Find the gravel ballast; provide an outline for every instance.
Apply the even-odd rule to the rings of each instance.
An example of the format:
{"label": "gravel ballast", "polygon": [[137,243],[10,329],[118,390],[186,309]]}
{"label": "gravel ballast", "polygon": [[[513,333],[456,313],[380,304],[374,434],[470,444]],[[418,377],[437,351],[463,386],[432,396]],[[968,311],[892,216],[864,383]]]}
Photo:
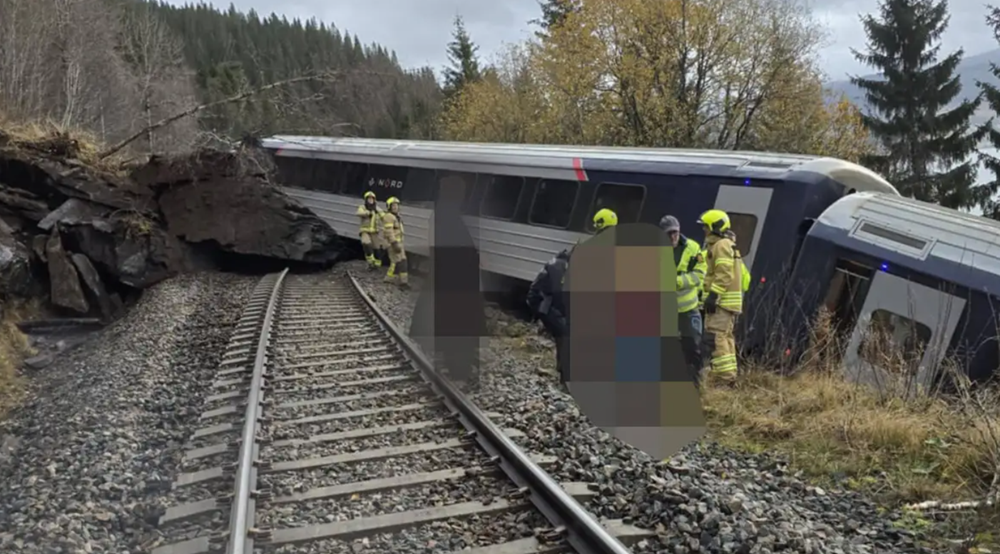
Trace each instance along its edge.
{"label": "gravel ballast", "polygon": [[0,454],[0,551],[14,553],[143,552],[154,535],[165,497],[178,470],[184,444],[194,429],[223,349],[258,278],[206,273],[176,277],[147,290],[126,316],[90,338],[86,343],[60,357],[33,380],[31,399],[0,425],[0,442],[7,446]]}
{"label": "gravel ballast", "polygon": [[[471,395],[480,408],[501,414],[497,426],[521,429],[527,436],[516,441],[525,450],[556,456],[559,461],[548,471],[558,480],[599,482],[601,492],[587,507],[598,516],[616,518],[658,531],[657,536],[631,547],[636,552],[665,552],[680,554],[691,552],[756,553],[780,552],[831,553],[922,552],[914,535],[893,525],[899,514],[883,511],[861,494],[851,491],[828,491],[812,486],[791,474],[780,457],[739,453],[708,442],[693,444],[667,462],[657,461],[592,426],[577,408],[571,397],[557,388],[551,343],[520,322],[489,308],[493,336],[483,358],[480,383]],[[421,283],[418,277],[410,280],[414,290],[407,292],[382,282],[382,273],[367,273],[362,262],[341,264],[335,271],[351,270],[385,313],[406,332]]]}

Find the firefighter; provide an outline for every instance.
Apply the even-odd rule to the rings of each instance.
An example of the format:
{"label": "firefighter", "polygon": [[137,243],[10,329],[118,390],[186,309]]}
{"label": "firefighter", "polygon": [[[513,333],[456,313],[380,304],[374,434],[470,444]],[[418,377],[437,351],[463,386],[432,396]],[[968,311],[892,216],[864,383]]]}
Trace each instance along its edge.
{"label": "firefighter", "polygon": [[[745,264],[741,264],[742,271],[741,280],[741,289],[744,296],[748,290],[751,282],[752,276]],[[724,236],[734,242],[734,254],[742,259],[741,255],[736,247],[736,234],[730,229],[725,232]],[[703,310],[706,291],[703,287],[700,292],[699,305],[699,310]],[[707,252],[703,246],[701,253],[703,258],[707,256]]]}
{"label": "firefighter", "polygon": [[678,328],[681,334],[681,343],[685,358],[696,384],[698,383],[702,366],[701,352],[702,332],[702,317],[699,308],[700,295],[707,267],[700,245],[695,241],[681,234],[679,220],[671,215],[666,215],[660,221],[660,227],[668,235],[673,251],[676,267],[676,282],[678,318]]}
{"label": "firefighter", "polygon": [[382,217],[384,237],[387,243],[390,263],[384,282],[398,282],[401,288],[409,288],[407,260],[404,245],[404,228],[399,209],[400,205],[397,197],[391,197],[386,200],[387,211]]}
{"label": "firefighter", "polygon": [[[742,271],[741,278],[741,289],[744,295],[748,291],[751,280],[751,275],[745,264],[741,264]],[[736,247],[736,235],[731,229],[725,232],[725,236],[734,242],[734,250]],[[737,256],[741,256],[738,250],[735,250]]]}
{"label": "firefighter", "polygon": [[617,225],[618,221],[618,217],[616,213],[610,209],[604,208],[596,212],[593,218],[593,226],[597,235],[608,229]]}
{"label": "firefighter", "polygon": [[569,250],[562,250],[543,267],[530,286],[526,300],[535,320],[540,320],[545,328],[552,336],[556,346],[556,366],[562,385],[568,381],[568,364],[565,358],[568,354],[568,347],[565,343],[568,337],[568,320],[564,286],[570,255]]}
{"label": "firefighter", "polygon": [[381,220],[381,212],[378,207],[375,192],[369,191],[363,195],[364,202],[358,207],[356,214],[360,219],[360,225],[359,234],[364,254],[370,271],[380,267],[382,263],[378,255],[378,250],[380,246]]}
{"label": "firefighter", "polygon": [[737,364],[734,331],[735,317],[742,313],[742,261],[738,255],[733,241],[724,235],[731,225],[728,215],[724,211],[713,209],[702,214],[698,221],[704,227],[707,267],[704,288],[706,294],[704,302],[705,315],[704,352],[710,352],[711,378],[723,381],[733,381],[737,374]]}

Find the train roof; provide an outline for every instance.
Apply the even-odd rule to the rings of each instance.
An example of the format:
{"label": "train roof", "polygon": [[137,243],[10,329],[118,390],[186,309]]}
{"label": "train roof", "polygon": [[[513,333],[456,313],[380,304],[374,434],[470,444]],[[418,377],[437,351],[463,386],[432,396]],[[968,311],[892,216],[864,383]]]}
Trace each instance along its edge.
{"label": "train roof", "polygon": [[864,252],[896,264],[905,266],[946,281],[1000,296],[1000,222],[905,197],[863,192],[843,197],[824,211],[809,233],[852,250]]}
{"label": "train roof", "polygon": [[749,175],[757,178],[784,179],[795,173],[810,173],[830,178],[851,188],[897,194],[896,189],[879,175],[860,165],[834,158],[803,155],[740,151],[586,146],[413,141],[280,135],[262,140],[264,148],[305,154],[324,153],[364,163],[420,166],[436,162],[534,168],[551,170],[606,171],[679,174],[688,172]]}

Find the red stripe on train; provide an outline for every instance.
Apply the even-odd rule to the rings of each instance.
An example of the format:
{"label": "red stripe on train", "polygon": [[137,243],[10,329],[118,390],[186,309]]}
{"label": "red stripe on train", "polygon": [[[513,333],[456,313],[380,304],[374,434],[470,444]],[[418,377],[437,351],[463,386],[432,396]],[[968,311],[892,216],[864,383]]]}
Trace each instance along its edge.
{"label": "red stripe on train", "polygon": [[587,181],[588,179],[587,175],[582,166],[582,159],[578,158],[573,158],[573,167],[576,173],[577,181]]}

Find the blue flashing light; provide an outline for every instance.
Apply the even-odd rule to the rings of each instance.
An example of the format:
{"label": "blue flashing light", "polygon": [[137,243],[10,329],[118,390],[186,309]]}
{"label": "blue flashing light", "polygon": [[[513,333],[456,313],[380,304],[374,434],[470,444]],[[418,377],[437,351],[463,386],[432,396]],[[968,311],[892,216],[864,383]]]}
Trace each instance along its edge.
{"label": "blue flashing light", "polygon": [[747,186],[749,186],[751,184],[751,180],[749,179],[745,179],[744,181],[744,185]]}
{"label": "blue flashing light", "polygon": [[880,269],[883,271],[888,271],[888,266],[887,262],[882,262],[880,266]]}

